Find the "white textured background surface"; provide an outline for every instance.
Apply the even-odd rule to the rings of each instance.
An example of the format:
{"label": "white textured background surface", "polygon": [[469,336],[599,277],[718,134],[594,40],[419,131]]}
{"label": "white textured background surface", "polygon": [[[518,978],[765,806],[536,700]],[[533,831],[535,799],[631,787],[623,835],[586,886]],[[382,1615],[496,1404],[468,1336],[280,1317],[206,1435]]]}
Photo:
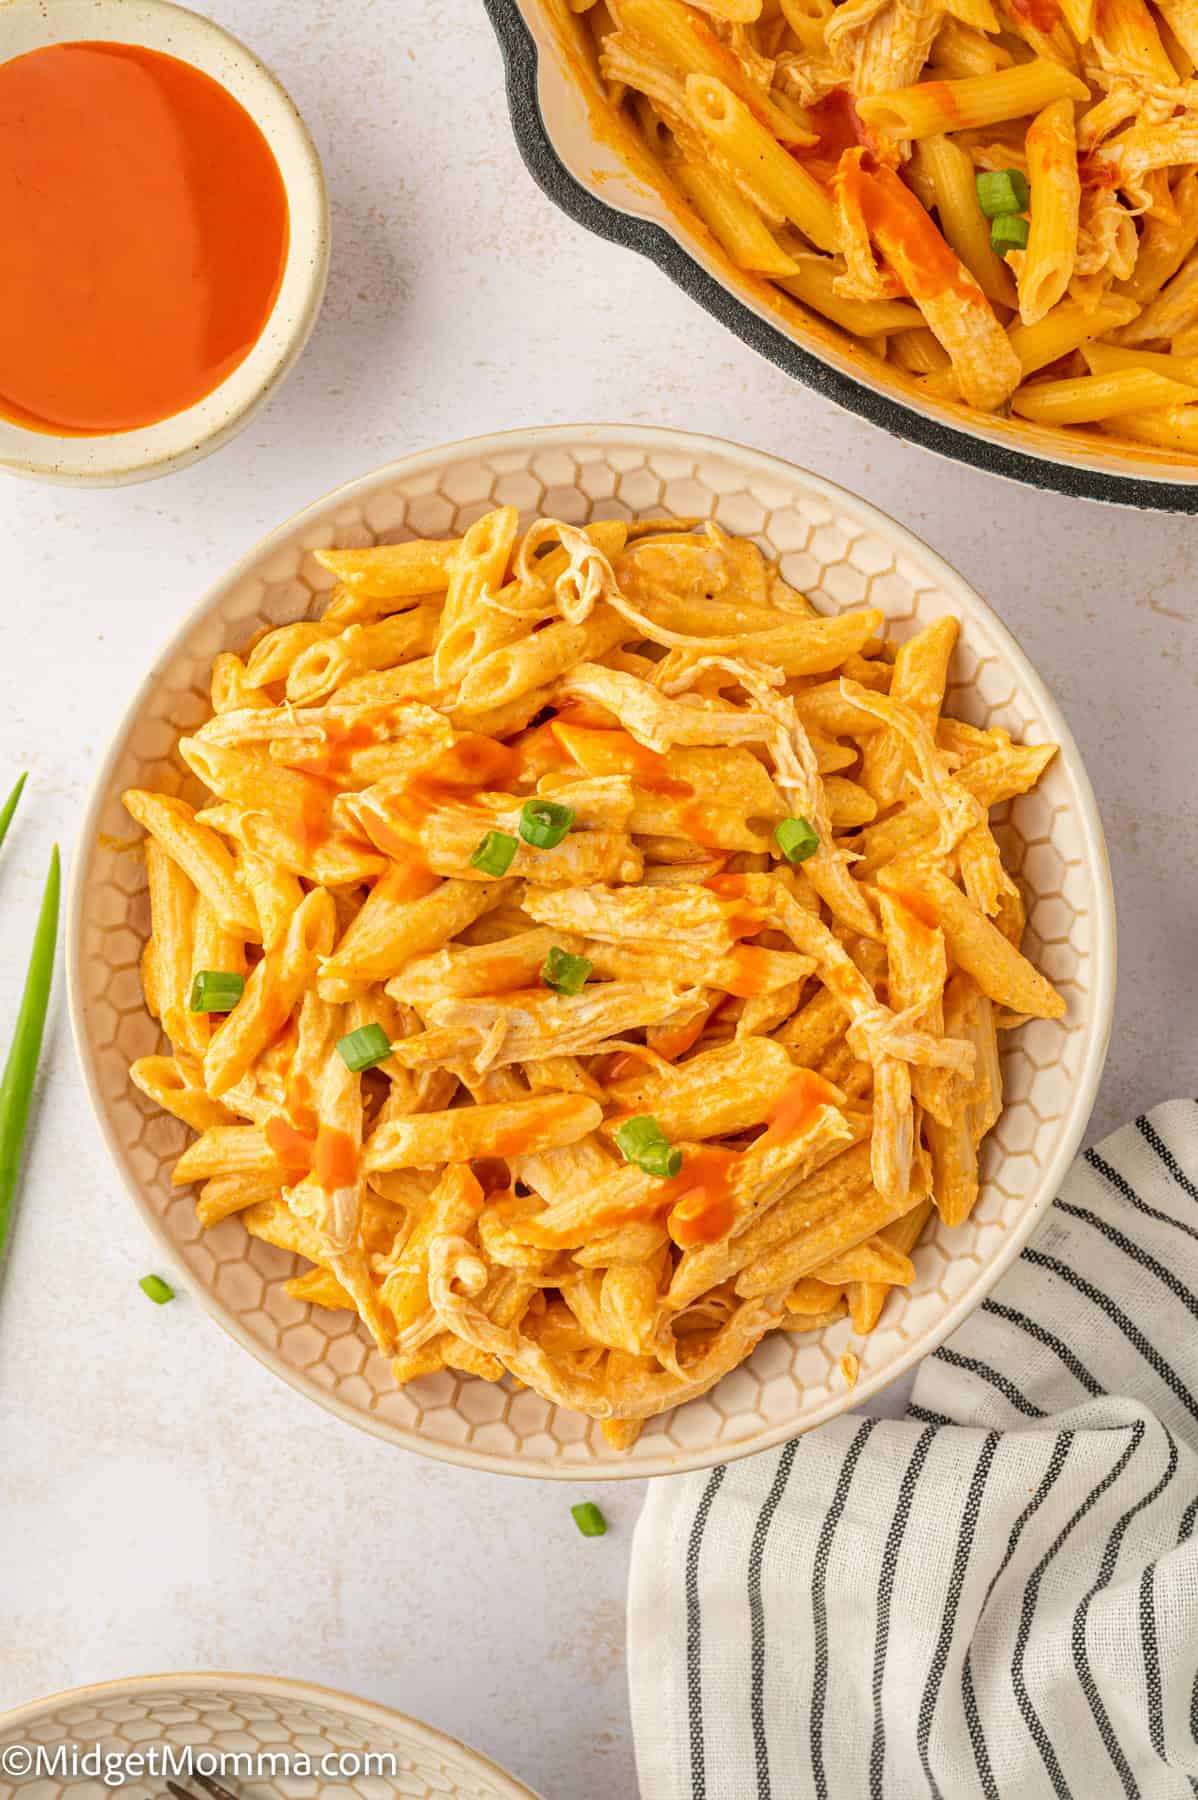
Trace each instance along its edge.
{"label": "white textured background surface", "polygon": [[[1198,743],[1194,522],[1101,508],[1008,486],[896,443],[791,384],[686,301],[651,265],[587,235],[552,210],[522,168],[508,131],[499,55],[475,0],[341,0],[300,10],[282,0],[213,0],[212,11],[273,64],[305,114],[326,160],[334,214],[334,266],[326,309],[297,374],[248,432],[210,460],[158,484],[104,493],[4,484],[0,491],[0,791],[27,765],[31,786],[0,863],[0,1042],[7,1042],[49,845],[57,836],[68,855],[92,769],[129,695],[179,615],[258,534],[334,484],[409,448],[510,425],[604,418],[652,421],[726,435],[787,456],[858,491],[920,533],[981,589],[1010,624],[1064,706],[1087,758],[1104,814],[1120,906],[1122,978],[1113,1049],[1090,1138],[1157,1100],[1198,1088],[1194,761]],[[129,1673],[192,1667],[267,1668],[352,1689],[408,1710],[478,1745],[553,1800],[622,1800],[635,1794],[621,1664],[624,1565],[639,1492],[605,1486],[606,1540],[582,1541],[569,1518],[572,1490],[485,1478],[397,1454],[340,1426],[273,1381],[184,1301],[156,1310],[136,1290],[151,1253],[104,1163],[74,1068],[58,994],[37,1126],[0,1302],[0,1708],[70,1684]]]}

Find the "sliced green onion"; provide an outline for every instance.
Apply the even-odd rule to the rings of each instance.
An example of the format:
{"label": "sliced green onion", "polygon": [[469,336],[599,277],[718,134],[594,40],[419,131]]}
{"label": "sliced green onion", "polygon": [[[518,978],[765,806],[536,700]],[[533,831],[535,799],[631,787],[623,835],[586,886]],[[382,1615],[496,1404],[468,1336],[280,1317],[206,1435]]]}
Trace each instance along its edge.
{"label": "sliced green onion", "polygon": [[156,1274],[148,1274],[140,1279],[138,1284],[141,1291],[157,1305],[163,1305],[169,1302],[175,1297],[173,1288]]}
{"label": "sliced green onion", "polygon": [[518,847],[517,839],[509,834],[493,830],[487,832],[476,848],[470,859],[471,865],[487,874],[498,877],[505,875],[515,857]]}
{"label": "sliced green onion", "polygon": [[1026,178],[1020,170],[1012,168],[977,173],[975,185],[979,207],[985,217],[992,220],[1001,216],[1025,211],[1030,203],[1030,189]]}
{"label": "sliced green onion", "polygon": [[58,846],[53,848],[33,942],[32,950],[12,1042],[0,1082],[0,1258],[7,1236],[52,982],[58,922],[61,877]]}
{"label": "sliced green onion", "polygon": [[994,219],[991,225],[991,248],[1001,256],[1008,250],[1025,248],[1029,238],[1029,221],[1018,214],[1005,214]]}
{"label": "sliced green onion", "polygon": [[573,825],[576,816],[574,808],[546,799],[537,798],[527,801],[521,811],[519,826],[520,835],[529,844],[539,848],[553,848],[562,842]]}
{"label": "sliced green onion", "polygon": [[347,1034],[337,1042],[336,1048],[344,1063],[352,1072],[360,1072],[375,1066],[390,1057],[392,1048],[387,1032],[377,1023],[371,1023]]}
{"label": "sliced green onion", "polygon": [[672,1177],[678,1173],[682,1165],[682,1152],[669,1144],[656,1119],[649,1115],[639,1115],[623,1122],[614,1133],[615,1141],[626,1161],[634,1164],[650,1175],[663,1179]]}
{"label": "sliced green onion", "polygon": [[28,775],[24,772],[19,778],[15,786],[0,810],[0,845],[3,844],[9,826],[16,809]]}
{"label": "sliced green onion", "polygon": [[571,1514],[581,1534],[585,1537],[600,1537],[606,1534],[607,1526],[605,1518],[598,1506],[591,1502],[586,1502],[571,1507]]}
{"label": "sliced green onion", "polygon": [[677,1175],[682,1167],[683,1156],[681,1151],[664,1140],[649,1146],[638,1159],[639,1165],[645,1173],[659,1179],[668,1179]]}
{"label": "sliced green onion", "polygon": [[189,1010],[198,1013],[226,1013],[231,1012],[244,993],[245,981],[243,976],[234,972],[206,970],[198,972],[194,978],[189,998]]}
{"label": "sliced green onion", "polygon": [[780,822],[775,828],[774,836],[780,850],[788,862],[796,865],[802,863],[815,853],[820,844],[819,836],[805,817],[788,817]]}
{"label": "sliced green onion", "polygon": [[593,964],[586,958],[566,952],[557,946],[552,946],[540,970],[541,981],[547,986],[563,994],[576,995],[582,991],[593,969]]}

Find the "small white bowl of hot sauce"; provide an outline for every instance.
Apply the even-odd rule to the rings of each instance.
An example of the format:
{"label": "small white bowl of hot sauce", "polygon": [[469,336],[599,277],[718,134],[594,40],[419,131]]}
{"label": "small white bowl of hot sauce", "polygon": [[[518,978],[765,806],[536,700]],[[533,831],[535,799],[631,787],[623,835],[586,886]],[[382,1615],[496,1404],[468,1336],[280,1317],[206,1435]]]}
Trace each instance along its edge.
{"label": "small white bowl of hot sauce", "polygon": [[328,200],[318,153],[291,99],[248,48],[208,20],[162,0],[6,0],[0,14],[0,468],[45,479],[105,485],[155,477],[204,456],[244,425],[289,370],[306,343],[323,299],[329,251]]}

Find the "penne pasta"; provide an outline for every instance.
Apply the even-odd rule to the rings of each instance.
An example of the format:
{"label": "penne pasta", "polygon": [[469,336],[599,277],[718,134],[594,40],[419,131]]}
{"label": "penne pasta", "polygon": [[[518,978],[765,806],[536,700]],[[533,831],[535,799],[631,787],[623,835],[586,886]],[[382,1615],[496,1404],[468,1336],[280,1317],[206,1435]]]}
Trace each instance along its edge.
{"label": "penne pasta", "polygon": [[1034,325],[1014,324],[1008,334],[1009,342],[1017,357],[1024,379],[1089,342],[1130,324],[1140,310],[1135,301],[1112,297],[1090,310],[1077,301],[1064,300]]}
{"label": "penne pasta", "polygon": [[1102,374],[1033,383],[1020,388],[1012,398],[1012,408],[1023,417],[1049,424],[1091,423],[1125,415],[1154,411],[1187,403],[1193,396],[1193,389],[1148,367],[1114,369]]}
{"label": "penne pasta", "polygon": [[781,247],[757,211],[730,183],[723,181],[712,167],[697,160],[680,157],[674,166],[673,173],[677,185],[716,239],[740,267],[776,277],[796,275],[798,268],[796,260]]}
{"label": "penne pasta", "polygon": [[1048,103],[1029,127],[1025,143],[1031,198],[1029,237],[1018,272],[1020,321],[1026,326],[1036,325],[1067,292],[1074,267],[1079,225],[1081,192],[1073,111],[1069,99],[1063,98]]}
{"label": "penne pasta", "polygon": [[[1156,424],[1140,425],[1141,412],[1062,408],[1042,394],[1011,399],[1027,379],[1094,341],[1184,355],[1198,347],[1198,179],[1198,137],[1189,93],[1198,59],[1198,10],[1192,0],[1064,0],[1060,7],[979,0],[750,0],[616,0],[590,9],[586,44],[642,180],[654,175],[681,228],[726,281],[731,263],[750,305],[769,306],[775,321],[799,342],[825,342],[827,326],[849,334],[864,361],[885,360],[895,384],[930,406],[1004,415],[1003,435],[1028,436],[1022,421],[1117,437],[1186,454],[1185,432],[1159,423],[1174,404],[1149,407]],[[506,614],[493,650],[511,650],[520,637]],[[632,638],[602,661],[638,655]]]}
{"label": "penne pasta", "polygon": [[686,84],[687,103],[697,128],[728,164],[748,180],[756,184],[778,216],[789,221],[815,248],[831,253],[839,248],[839,229],[835,210],[826,191],[753,115],[748,106],[717,78],[692,74]]}
{"label": "penne pasta", "polygon": [[[1001,1115],[1000,1013],[1059,1018],[1065,1002],[1020,951],[1023,907],[987,822],[987,809],[1030,789],[1054,754],[945,714],[958,623],[944,616],[892,645],[875,606],[824,616],[747,541],[693,519],[519,524],[513,508],[495,508],[455,541],[327,553],[338,583],[325,618],[277,628],[214,671],[212,714],[178,745],[206,805],[134,789],[127,804],[146,831],[150,926],[141,964],[147,1003],[169,1041],[130,1068],[138,1092],[194,1134],[171,1179],[196,1184],[199,1225],[244,1231],[302,1262],[278,1277],[290,1303],[344,1310],[399,1383],[451,1369],[492,1382],[510,1377],[608,1424],[610,1442],[628,1448],[643,1420],[712,1385],[772,1330],[820,1330],[846,1317],[864,1331],[914,1274],[911,1252],[933,1204],[946,1224],[966,1218],[980,1189],[983,1143]],[[1094,381],[1145,380],[1198,397],[1188,360],[1108,345],[1094,350]],[[859,53],[876,70],[910,55],[889,22]],[[846,167],[875,185],[897,219],[896,175],[850,154]],[[919,280],[875,213],[868,252]],[[678,0],[621,0],[622,20],[669,21]],[[441,659],[422,699],[394,693],[408,669]],[[928,329],[907,323],[908,357],[930,359]],[[966,306],[990,308],[965,269]],[[759,131],[766,115],[734,95]]]}
{"label": "penne pasta", "polygon": [[857,109],[866,126],[896,138],[919,139],[940,133],[985,128],[1038,112],[1055,99],[1086,101],[1090,94],[1084,83],[1059,63],[1039,58],[992,73],[949,81],[926,81],[897,91],[861,98]]}
{"label": "penne pasta", "polygon": [[315,552],[316,561],[332,573],[343,587],[356,597],[387,600],[408,598],[447,590],[457,557],[458,543],[454,540],[418,540],[354,549],[322,549]]}
{"label": "penne pasta", "polygon": [[181,799],[129,789],[122,797],[123,805],[207,900],[223,928],[250,941],[258,941],[260,933],[254,906],[240,884],[230,850],[216,833],[197,820],[194,809]]}
{"label": "penne pasta", "polygon": [[915,165],[925,173],[931,189],[941,229],[946,240],[992,305],[1014,308],[1017,292],[1009,270],[991,246],[989,227],[977,204],[974,166],[969,156],[950,136],[933,133],[918,145]]}
{"label": "penne pasta", "polygon": [[846,298],[837,292],[836,284],[841,274],[835,261],[810,255],[797,255],[795,272],[780,279],[780,284],[785,290],[854,335],[870,337],[908,330],[920,324],[921,316],[917,308],[908,302],[897,300],[859,300]]}

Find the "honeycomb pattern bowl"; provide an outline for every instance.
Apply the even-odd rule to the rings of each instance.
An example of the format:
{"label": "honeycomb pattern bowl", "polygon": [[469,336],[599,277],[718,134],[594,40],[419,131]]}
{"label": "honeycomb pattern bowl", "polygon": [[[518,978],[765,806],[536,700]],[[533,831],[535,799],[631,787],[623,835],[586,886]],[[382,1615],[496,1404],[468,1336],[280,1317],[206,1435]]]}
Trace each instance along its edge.
{"label": "honeycomb pattern bowl", "polygon": [[98,1747],[101,1766],[116,1772],[125,1759],[157,1752],[192,1753],[192,1773],[211,1774],[235,1791],[308,1800],[536,1800],[535,1794],[490,1762],[443,1733],[382,1706],[318,1686],[266,1676],[231,1674],[178,1674],[125,1679],[68,1691],[0,1715],[0,1793],[15,1800],[80,1800],[119,1791],[125,1800],[161,1800],[168,1775],[199,1791],[185,1771],[130,1768],[120,1787],[93,1775],[85,1761],[77,1777],[64,1758],[61,1773],[45,1774],[37,1768],[38,1748],[79,1760]]}
{"label": "honeycomb pattern bowl", "polygon": [[[851,495],[780,460],[717,440],[640,426],[527,429],[418,453],[351,484],[302,512],[251,551],[204,600],[167,647],[132,704],[98,775],[77,855],[67,937],[72,1013],[82,1067],[105,1142],[145,1224],[217,1321],[274,1372],[337,1414],[395,1444],[465,1465],[545,1477],[620,1477],[688,1470],[763,1449],[867,1399],[942,1341],[978,1304],[1026,1240],[1073,1157],[1091,1108],[1109,1031],[1114,989],[1114,910],[1101,824],[1079,753],[1053,700],[1005,628],[959,576],[909,533]],[[188,1134],[132,1088],[127,1065],[158,1047],[157,1029],[142,1006],[137,966],[148,923],[144,870],[118,799],[126,785],[181,786],[173,741],[205,716],[207,671],[219,650],[241,648],[261,627],[300,618],[319,606],[331,581],[310,554],[317,546],[455,533],[500,501],[574,521],[672,512],[715,517],[728,531],[749,534],[825,610],[867,602],[882,607],[898,637],[951,610],[963,623],[947,707],[974,724],[1001,724],[1019,738],[1062,745],[1038,790],[1015,803],[997,828],[1029,904],[1028,951],[1068,998],[1067,1017],[1005,1034],[1006,1111],[986,1147],[983,1192],[967,1226],[935,1232],[917,1252],[915,1284],[892,1301],[867,1340],[851,1340],[847,1320],[821,1335],[772,1335],[710,1394],[649,1423],[630,1454],[610,1452],[593,1421],[552,1407],[535,1394],[444,1371],[400,1389],[352,1316],[309,1308],[283,1291],[296,1259],[247,1235],[234,1217],[201,1235],[190,1192],[171,1189],[169,1171]],[[858,1385],[850,1391],[838,1367],[851,1342],[861,1361]]]}

